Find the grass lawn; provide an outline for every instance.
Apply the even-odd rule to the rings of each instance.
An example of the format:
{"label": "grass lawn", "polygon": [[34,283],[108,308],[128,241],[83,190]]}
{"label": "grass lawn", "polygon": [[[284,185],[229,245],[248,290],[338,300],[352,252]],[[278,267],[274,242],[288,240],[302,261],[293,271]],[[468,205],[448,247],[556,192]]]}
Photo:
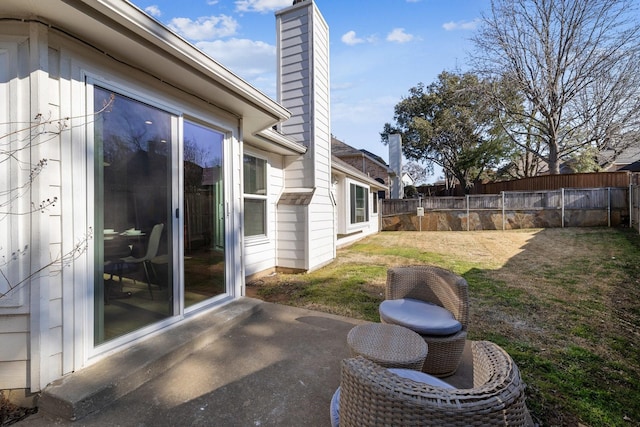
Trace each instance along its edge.
{"label": "grass lawn", "polygon": [[247,294],[265,300],[379,322],[377,307],[383,299],[387,268],[396,265],[431,264],[449,269],[464,277],[470,285],[471,313],[469,340],[492,340],[503,347],[515,360],[527,385],[527,404],[535,420],[545,426],[576,426],[580,423],[592,426],[640,426],[640,237],[635,230],[599,228],[570,228],[501,231],[457,232],[383,232],[338,251],[337,259],[328,266],[308,274],[296,275],[279,274],[247,284]]}

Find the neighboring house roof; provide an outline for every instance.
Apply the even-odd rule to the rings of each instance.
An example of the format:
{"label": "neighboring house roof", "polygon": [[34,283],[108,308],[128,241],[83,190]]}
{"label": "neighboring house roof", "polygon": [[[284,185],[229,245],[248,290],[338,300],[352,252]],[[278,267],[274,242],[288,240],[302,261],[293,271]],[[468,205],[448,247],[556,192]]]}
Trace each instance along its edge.
{"label": "neighboring house roof", "polygon": [[357,157],[364,158],[379,165],[380,167],[385,169],[390,176],[395,176],[395,174],[391,168],[386,164],[382,158],[365,150],[359,150],[341,141],[334,137],[331,137],[331,145],[332,155],[340,159]]}
{"label": "neighboring house roof", "polygon": [[383,184],[365,174],[333,155],[332,156],[332,169],[339,172],[358,180],[371,186],[383,190],[388,188]]}
{"label": "neighboring house roof", "polygon": [[[629,166],[639,161],[640,161],[640,139],[619,153],[613,161],[608,162],[607,170],[613,171],[622,169],[625,170],[632,170],[627,168]],[[600,155],[602,159],[607,159],[607,157],[613,157],[614,155],[613,151],[603,151]]]}
{"label": "neighboring house roof", "polygon": [[640,132],[636,131],[629,131],[622,136],[621,145],[628,145],[627,147],[621,150],[610,149],[601,151],[598,155],[598,162],[606,171],[627,170],[632,170],[627,168],[635,162],[640,161]]}
{"label": "neighboring house roof", "polygon": [[386,162],[379,156],[364,149],[361,149],[357,151],[359,151],[363,153],[368,157],[376,161],[382,165],[385,165],[386,167]]}
{"label": "neighboring house roof", "polygon": [[152,78],[195,96],[225,112],[242,119],[243,133],[246,138],[289,118],[290,114],[284,107],[258,90],[168,28],[129,2],[120,0],[1,0],[0,13],[4,18],[5,24],[13,16],[18,21],[30,20],[40,22],[63,35],[73,38],[120,62],[147,74]]}
{"label": "neighboring house roof", "polygon": [[341,141],[332,136],[331,141],[332,154],[339,157],[346,156],[352,156],[354,155],[359,156],[363,154],[357,149]]}
{"label": "neighboring house roof", "polygon": [[634,162],[626,165],[616,170],[625,171],[636,172],[640,172],[640,160],[638,160]]}

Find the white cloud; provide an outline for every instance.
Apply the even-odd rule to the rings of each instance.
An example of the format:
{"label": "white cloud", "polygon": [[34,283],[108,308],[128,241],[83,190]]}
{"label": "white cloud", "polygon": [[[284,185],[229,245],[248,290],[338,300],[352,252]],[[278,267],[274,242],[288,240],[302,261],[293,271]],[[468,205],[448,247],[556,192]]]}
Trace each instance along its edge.
{"label": "white cloud", "polygon": [[455,22],[451,21],[446,23],[441,26],[447,31],[460,30],[475,30],[480,23],[480,19],[476,19],[472,21],[461,21]]}
{"label": "white cloud", "polygon": [[203,40],[221,37],[231,36],[235,34],[239,25],[234,18],[224,15],[216,16],[200,17],[193,21],[189,18],[174,18],[169,22],[169,27],[187,38],[193,40]]}
{"label": "white cloud", "polygon": [[246,80],[254,80],[263,78],[270,74],[275,75],[276,57],[276,46],[260,41],[233,38],[228,40],[202,41],[195,45],[214,59],[228,68],[238,75]]}
{"label": "white cloud", "polygon": [[150,15],[156,18],[161,16],[161,11],[157,5],[153,5],[146,7],[144,10]]}
{"label": "white cloud", "polygon": [[388,34],[386,40],[391,42],[404,43],[408,42],[414,39],[414,36],[406,33],[404,28],[395,28]]}
{"label": "white cloud", "polygon": [[354,45],[362,43],[364,43],[365,40],[356,36],[356,32],[352,30],[344,34],[341,38],[342,42],[348,45]]}
{"label": "white cloud", "polygon": [[208,5],[212,6],[217,4],[220,2],[217,0],[208,0],[207,2],[207,6]]}
{"label": "white cloud", "polygon": [[346,33],[341,37],[341,41],[346,44],[352,46],[358,44],[365,43],[372,43],[376,42],[376,36],[372,35],[365,38],[360,37],[356,36],[356,32],[352,30]]}
{"label": "white cloud", "polygon": [[292,5],[292,0],[236,0],[236,10],[239,12],[255,12],[266,13],[281,9]]}

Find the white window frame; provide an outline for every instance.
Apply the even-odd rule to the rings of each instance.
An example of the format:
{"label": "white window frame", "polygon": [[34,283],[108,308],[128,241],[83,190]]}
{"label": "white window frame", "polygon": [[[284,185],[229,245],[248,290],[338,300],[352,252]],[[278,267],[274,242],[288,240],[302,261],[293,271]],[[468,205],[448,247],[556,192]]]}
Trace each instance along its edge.
{"label": "white window frame", "polygon": [[[347,192],[348,198],[348,221],[349,227],[358,227],[363,226],[368,224],[370,220],[369,203],[369,197],[370,187],[359,182],[351,180],[347,181],[348,188]],[[368,205],[364,207],[364,211],[365,217],[364,221],[360,221],[354,222],[354,218],[352,214],[354,209],[357,208],[353,205],[356,201],[352,195],[352,186],[363,189],[365,192],[364,202]]]}
{"label": "white window frame", "polygon": [[[268,239],[269,231],[269,206],[268,202],[269,194],[269,171],[270,165],[267,158],[246,150],[243,154],[243,168],[242,172],[243,186],[243,234],[246,243],[260,243]],[[244,169],[244,157],[250,157],[264,162],[264,181],[265,195],[248,193],[245,191],[247,187],[245,184]],[[263,201],[264,205],[263,226],[263,233],[259,234],[249,235],[246,234],[246,229],[244,222],[246,219],[246,213],[244,209],[244,202],[247,200],[256,200]]]}
{"label": "white window frame", "polygon": [[369,216],[377,216],[378,214],[378,194],[377,190],[374,190],[370,188],[369,192],[371,196],[371,215]]}

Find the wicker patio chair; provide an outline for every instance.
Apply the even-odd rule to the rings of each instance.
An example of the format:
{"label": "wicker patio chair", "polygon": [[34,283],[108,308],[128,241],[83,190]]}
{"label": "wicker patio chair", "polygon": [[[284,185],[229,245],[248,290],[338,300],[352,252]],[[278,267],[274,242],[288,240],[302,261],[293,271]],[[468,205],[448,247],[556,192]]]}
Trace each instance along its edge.
{"label": "wicker patio chair", "polygon": [[[447,270],[433,266],[406,266],[390,268],[387,273],[386,291],[385,300],[380,306],[381,323],[395,323],[418,332],[426,342],[429,350],[423,368],[424,372],[440,377],[445,377],[455,373],[460,361],[464,349],[469,318],[468,285],[465,279]],[[453,316],[453,320],[457,325],[458,330],[453,332],[449,330],[435,332],[422,330],[411,324],[411,321],[403,322],[395,318],[387,316],[385,308],[400,301],[391,302],[388,300],[401,300],[424,305],[419,302],[424,302],[444,308]],[[423,320],[427,322],[429,317],[425,316]]]}
{"label": "wicker patio chair", "polygon": [[486,341],[472,342],[473,360],[473,389],[444,388],[405,378],[360,356],[342,361],[341,386],[338,395],[337,409],[340,427],[407,426],[534,426],[525,403],[525,386],[521,381],[519,370],[509,355],[496,344]]}

